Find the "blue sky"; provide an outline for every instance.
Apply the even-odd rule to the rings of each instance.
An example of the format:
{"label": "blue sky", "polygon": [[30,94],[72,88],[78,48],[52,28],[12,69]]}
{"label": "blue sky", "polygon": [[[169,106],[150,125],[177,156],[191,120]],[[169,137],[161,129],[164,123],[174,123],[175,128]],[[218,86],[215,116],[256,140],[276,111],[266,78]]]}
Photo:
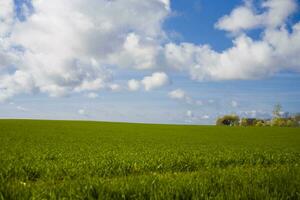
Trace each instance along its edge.
{"label": "blue sky", "polygon": [[[274,104],[280,103],[285,111],[292,113],[300,112],[300,59],[300,35],[296,25],[300,22],[299,1],[289,0],[282,4],[279,0],[253,1],[229,0],[225,2],[220,0],[175,0],[171,1],[159,0],[152,0],[144,4],[138,1],[130,0],[126,3],[89,0],[91,5],[82,6],[83,1],[77,0],[72,6],[69,0],[36,3],[29,0],[17,0],[6,3],[0,0],[0,11],[4,11],[0,18],[0,101],[0,118],[68,119],[156,123],[202,124],[213,124],[219,115],[235,113],[245,117],[255,117],[270,118]],[[117,19],[109,13],[118,12],[122,19]],[[274,19],[273,14],[282,18]],[[136,84],[130,85],[131,80]]]}
{"label": "blue sky", "polygon": [[204,0],[191,0],[187,2],[182,0],[174,1],[171,6],[175,14],[165,24],[166,30],[173,31],[179,33],[181,37],[176,39],[180,41],[190,42],[198,44],[209,44],[218,50],[222,50],[231,46],[231,41],[226,35],[223,31],[219,31],[214,28],[214,25],[218,19],[227,14],[234,8],[243,2],[240,0],[231,0],[226,2],[219,0],[214,1]]}

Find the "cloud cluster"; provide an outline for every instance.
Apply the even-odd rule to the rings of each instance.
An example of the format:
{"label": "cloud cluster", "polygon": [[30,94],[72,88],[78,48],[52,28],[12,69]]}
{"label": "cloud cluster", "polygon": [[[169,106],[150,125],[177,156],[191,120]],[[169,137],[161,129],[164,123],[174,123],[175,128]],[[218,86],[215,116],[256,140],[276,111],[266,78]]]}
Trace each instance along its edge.
{"label": "cloud cluster", "polygon": [[169,93],[169,97],[173,99],[180,100],[184,100],[188,98],[189,98],[185,92],[185,91],[181,89],[178,89],[174,90]]}
{"label": "cloud cluster", "polygon": [[[25,9],[16,9],[15,0],[0,0],[0,102],[21,93],[30,93],[41,92],[53,96],[63,96],[76,92],[94,93],[104,89],[119,91],[121,87],[114,83],[114,74],[119,68],[126,69],[156,71],[162,71],[140,80],[129,80],[128,89],[134,91],[143,88],[147,91],[158,88],[168,83],[169,79],[165,71],[170,70],[177,70],[185,73],[189,73],[191,78],[198,81],[209,80],[255,79],[270,76],[276,73],[287,70],[300,72],[300,21],[290,26],[288,18],[297,10],[297,0],[270,0],[262,1],[258,7],[250,0],[246,0],[243,5],[236,8],[229,14],[223,17],[216,23],[215,28],[229,32],[233,37],[233,46],[221,52],[216,51],[208,45],[198,45],[191,43],[173,43],[163,30],[163,24],[171,12],[170,0],[149,0],[145,1],[135,0],[91,0],[87,2],[83,0],[44,0],[28,1],[18,6]],[[262,33],[260,39],[253,39],[248,34],[247,30],[261,28]],[[17,16],[23,16],[22,20]]]}
{"label": "cloud cluster", "polygon": [[169,78],[167,74],[163,72],[156,72],[151,75],[152,76],[147,76],[143,78],[143,79],[139,81],[139,80],[132,79],[128,81],[128,89],[131,91],[136,91],[140,89],[142,85],[145,91],[148,91],[162,87],[170,83],[170,82]]}
{"label": "cloud cluster", "polygon": [[1,0],[0,3],[0,24],[1,22],[0,31],[0,37],[5,37],[8,33],[9,32],[13,22],[14,14],[14,6],[13,1],[9,0]]}
{"label": "cloud cluster", "polygon": [[[73,92],[96,91],[106,88],[116,91],[118,87],[112,83],[113,79],[113,70],[117,67],[128,67],[136,69],[144,69],[153,68],[160,44],[166,37],[162,27],[163,22],[170,12],[170,0],[151,0],[147,1],[131,0],[124,1],[94,0],[85,1],[81,0],[53,0],[49,1],[45,0],[31,1],[32,13],[22,9],[18,11],[27,13],[16,13],[16,0],[0,0],[0,101],[21,93],[34,90],[54,96],[64,96]],[[17,14],[25,16],[24,20],[18,19]],[[25,5],[17,5],[24,8],[28,5],[21,1]],[[23,79],[17,79],[21,74]]]}
{"label": "cloud cluster", "polygon": [[246,0],[244,5],[238,7],[233,10],[230,14],[223,17],[216,23],[215,27],[222,30],[228,31],[234,33],[239,33],[239,32],[255,28],[274,28],[282,26],[286,21],[289,16],[297,10],[297,5],[295,0],[270,0],[262,1],[260,10],[266,10],[260,14],[257,10],[253,5],[251,0]]}
{"label": "cloud cluster", "polygon": [[199,105],[197,106],[203,105],[203,102],[200,100],[196,100],[189,96],[184,90],[179,88],[180,89],[176,89],[168,93],[168,96],[172,99],[184,102],[184,103],[194,105]]}
{"label": "cloud cluster", "polygon": [[128,89],[131,91],[136,91],[140,89],[140,81],[133,79],[132,79],[128,81]]}
{"label": "cloud cluster", "polygon": [[[245,5],[234,9],[231,14],[220,19],[216,26],[217,28],[228,31],[234,35],[233,46],[221,52],[214,51],[209,45],[197,45],[190,43],[183,43],[179,44],[171,43],[167,44],[165,48],[165,56],[168,63],[172,67],[189,73],[192,79],[197,80],[230,80],[234,79],[238,80],[257,79],[272,75],[281,71],[300,71],[300,58],[296,55],[300,55],[300,22],[296,23],[289,29],[286,22],[288,18],[296,9],[297,5],[295,0],[268,0],[263,2],[261,6],[267,11],[259,14],[255,13],[255,8],[251,1],[246,1]],[[255,40],[248,36],[246,30],[254,29],[259,27],[263,29],[261,39]]]}

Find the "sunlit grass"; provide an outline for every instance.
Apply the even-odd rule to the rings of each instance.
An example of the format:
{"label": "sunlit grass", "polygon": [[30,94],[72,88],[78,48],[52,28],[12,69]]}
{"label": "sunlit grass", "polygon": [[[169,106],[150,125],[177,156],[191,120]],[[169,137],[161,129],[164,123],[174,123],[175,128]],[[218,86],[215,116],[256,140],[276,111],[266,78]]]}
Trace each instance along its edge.
{"label": "sunlit grass", "polygon": [[254,128],[195,126],[152,125],[88,122],[1,120],[0,125],[0,199],[122,199],[271,199],[300,199],[300,129],[294,128]]}

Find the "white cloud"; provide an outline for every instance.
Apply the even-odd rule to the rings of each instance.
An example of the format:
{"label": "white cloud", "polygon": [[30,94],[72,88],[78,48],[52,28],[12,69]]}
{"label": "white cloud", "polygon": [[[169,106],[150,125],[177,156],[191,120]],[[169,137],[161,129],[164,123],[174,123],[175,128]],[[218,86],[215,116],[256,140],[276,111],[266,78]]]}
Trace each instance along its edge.
{"label": "white cloud", "polygon": [[194,117],[194,115],[192,111],[190,110],[189,109],[186,113],[187,117],[192,118]]}
{"label": "white cloud", "polygon": [[208,115],[203,115],[201,118],[201,119],[206,120],[210,119],[210,116]]}
{"label": "white cloud", "polygon": [[179,88],[179,89],[174,90],[168,93],[168,96],[172,99],[173,99],[185,102],[187,104],[195,105],[200,106],[204,105],[202,104],[204,103],[200,100],[196,100],[191,97],[183,90]]}
{"label": "white cloud", "polygon": [[[0,0],[0,102],[22,93],[42,92],[52,96],[65,96],[73,92],[97,92],[103,89],[108,89],[112,91],[120,91],[120,87],[113,83],[115,71],[121,68],[139,70],[159,71],[141,80],[129,80],[128,89],[132,91],[138,90],[142,87],[147,91],[161,87],[169,83],[169,79],[165,71],[172,69],[185,73],[189,73],[192,80],[227,80],[238,79],[242,80],[263,78],[287,70],[300,72],[300,22],[289,27],[287,18],[296,11],[297,5],[296,0],[264,0],[259,7],[255,7],[250,0],[219,20],[216,24],[216,28],[234,33],[233,46],[221,52],[215,51],[208,45],[198,45],[190,43],[175,44],[170,41],[162,27],[166,18],[172,13],[169,0],[149,0],[145,1],[135,0],[118,1],[96,0],[90,0],[88,4],[83,0],[47,0],[32,1],[33,13],[25,11],[26,20],[20,21],[15,17],[13,0]],[[246,30],[260,27],[262,31],[261,38],[256,40],[248,36]],[[188,101],[196,102],[192,99],[184,98]]]}
{"label": "white cloud", "polygon": [[132,91],[136,91],[143,87],[145,91],[149,91],[155,89],[157,89],[166,85],[170,83],[170,82],[169,78],[167,74],[163,72],[156,72],[151,75],[152,76],[147,76],[145,77],[141,80],[132,79],[128,81],[127,86],[128,84],[128,90]]}
{"label": "white cloud", "polygon": [[35,88],[34,82],[31,75],[19,70],[12,75],[8,75],[0,76],[0,102],[6,101],[7,100],[15,95],[19,94],[20,93],[25,93],[29,94],[34,92]]}
{"label": "white cloud", "polygon": [[74,90],[78,92],[85,91],[95,91],[105,88],[106,85],[105,84],[103,79],[99,78],[98,78],[96,79],[95,79],[91,81],[86,81],[86,80],[82,82],[79,86],[74,89]]}
{"label": "white cloud", "polygon": [[160,47],[158,42],[152,38],[141,38],[141,36],[136,34],[137,33],[129,33],[126,37],[121,51],[120,53],[111,55],[110,59],[111,63],[115,64],[116,65],[129,68],[142,69],[150,69],[156,67],[156,58],[159,52]]}
{"label": "white cloud", "polygon": [[233,100],[232,102],[231,100],[231,105],[234,109],[235,108],[238,106],[238,102]]}
{"label": "white cloud", "polygon": [[146,91],[147,91],[159,88],[168,84],[169,84],[169,78],[167,74],[163,72],[156,72],[149,76],[144,77],[142,81],[141,82],[143,85]]}
{"label": "white cloud", "polygon": [[0,38],[3,37],[7,36],[9,34],[11,27],[13,23],[14,13],[14,4],[13,0],[0,0],[0,22],[1,26],[0,27]]}
{"label": "white cloud", "polygon": [[[120,67],[129,67],[137,69],[153,68],[156,64],[156,58],[160,44],[166,37],[162,27],[163,22],[170,12],[170,2],[166,0],[152,0],[146,1],[132,0],[122,1],[90,0],[88,4],[82,0],[56,0],[48,1],[44,0],[32,1],[33,13],[26,12],[26,20],[20,21],[15,18],[13,8],[14,0],[0,0],[0,77],[7,76],[13,82],[16,75],[12,66],[18,71],[29,76],[34,86],[38,91],[46,93],[52,96],[63,96],[73,92],[97,91],[107,87],[115,91],[116,85],[111,84],[112,78],[111,70]],[[8,98],[23,92],[24,90],[9,84],[1,84],[1,99]],[[9,67],[11,70],[2,70]]]}
{"label": "white cloud", "polygon": [[252,1],[247,0],[249,1],[245,1],[245,5],[240,6],[234,9],[230,14],[223,17],[216,23],[215,27],[219,29],[228,31],[236,33],[246,30],[255,28],[262,27],[274,28],[282,25],[291,14],[296,11],[297,5],[295,0],[269,0],[263,1],[261,5],[261,9],[267,10],[262,13],[257,12],[253,4],[252,6]]}
{"label": "white cloud", "polygon": [[[240,33],[234,35],[233,46],[220,52],[215,51],[208,45],[197,45],[190,43],[182,43],[180,44],[170,43],[165,46],[164,55],[167,65],[175,69],[188,72],[193,80],[242,80],[263,78],[287,70],[300,72],[300,58],[296,55],[300,55],[300,22],[293,25],[289,32],[286,23],[289,16],[296,10],[297,6],[296,1],[292,0],[266,0],[260,6],[267,11],[257,14],[251,1],[246,1],[245,5],[239,7],[233,10],[231,14],[220,19],[216,26],[217,28],[229,31],[233,33]],[[255,40],[248,36],[244,31],[248,29],[256,28],[263,27],[261,39]]]}
{"label": "white cloud", "polygon": [[131,91],[135,91],[139,90],[140,86],[140,82],[138,80],[132,79],[128,81],[128,89]]}
{"label": "white cloud", "polygon": [[114,84],[110,84],[109,87],[110,90],[114,92],[120,91],[122,89],[120,85],[115,83]]}
{"label": "white cloud", "polygon": [[14,21],[14,4],[13,0],[0,0],[0,78],[3,73],[8,73],[9,69],[9,66],[17,59],[17,55],[15,55],[15,51],[11,46],[11,40],[10,42],[8,38],[10,35],[11,31]]}
{"label": "white cloud", "polygon": [[29,109],[26,108],[21,106],[17,106],[16,109],[23,112],[27,112]]}
{"label": "white cloud", "polygon": [[165,6],[165,8],[169,10],[170,8],[170,0],[160,0]]}
{"label": "white cloud", "polygon": [[230,15],[227,15],[221,18],[215,26],[217,28],[223,30],[234,32],[239,32],[242,30],[250,29],[261,25],[261,16],[257,16],[251,8],[247,6],[242,6],[233,10]]}
{"label": "white cloud", "polygon": [[79,115],[87,115],[86,111],[83,109],[79,109],[78,112]]}
{"label": "white cloud", "polygon": [[187,98],[187,96],[184,90],[180,89],[175,89],[177,90],[174,90],[170,92],[168,93],[170,94],[168,94],[170,98],[175,99],[182,100]]}
{"label": "white cloud", "polygon": [[167,44],[165,51],[166,57],[169,61],[169,65],[177,69],[188,71],[192,79],[197,80],[242,80],[263,78],[264,77],[273,75],[281,71],[290,70],[298,72],[300,71],[300,59],[298,55],[300,54],[300,23],[293,25],[291,33],[286,28],[282,27],[279,29],[266,29],[261,40],[254,40],[246,35],[241,35],[234,39],[233,43],[234,43],[233,47],[227,49],[220,53],[211,49],[211,47],[204,45],[204,46],[187,43],[183,43],[179,45],[173,44]]}

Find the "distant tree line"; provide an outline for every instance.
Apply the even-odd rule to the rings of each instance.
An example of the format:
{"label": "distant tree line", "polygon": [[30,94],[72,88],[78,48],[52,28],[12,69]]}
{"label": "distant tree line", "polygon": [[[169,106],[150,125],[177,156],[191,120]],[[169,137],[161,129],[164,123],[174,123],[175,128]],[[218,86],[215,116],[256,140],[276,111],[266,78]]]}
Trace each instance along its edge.
{"label": "distant tree line", "polygon": [[255,126],[259,127],[268,126],[289,127],[299,127],[300,125],[300,113],[292,115],[285,113],[281,112],[282,108],[280,104],[278,104],[274,106],[273,114],[273,118],[269,119],[248,118],[241,118],[237,115],[226,115],[218,118],[216,122],[216,125],[221,126]]}

